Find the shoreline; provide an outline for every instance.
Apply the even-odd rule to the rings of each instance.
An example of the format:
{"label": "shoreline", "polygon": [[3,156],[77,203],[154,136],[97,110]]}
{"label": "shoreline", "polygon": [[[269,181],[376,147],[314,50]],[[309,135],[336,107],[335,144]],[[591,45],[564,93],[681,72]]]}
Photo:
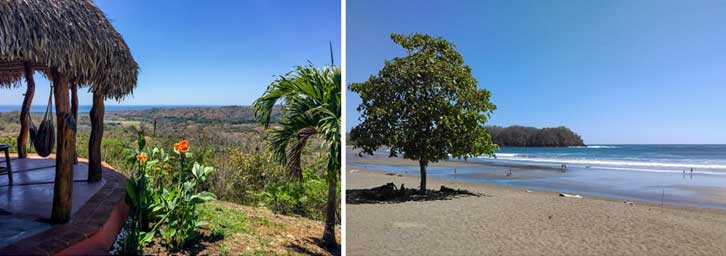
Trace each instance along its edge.
{"label": "shoreline", "polygon": [[[561,197],[555,192],[502,186],[434,178],[428,178],[429,189],[437,189],[442,185],[457,189],[464,189],[486,195],[482,197],[459,197],[450,200],[375,204],[347,204],[348,228],[348,245],[347,252],[351,255],[383,254],[424,255],[439,254],[443,255],[462,254],[504,255],[602,255],[711,255],[726,252],[726,210],[672,205],[662,205],[639,201],[630,204],[621,199],[586,195],[582,199]],[[358,168],[348,165],[346,173],[347,189],[372,188],[392,181],[399,187],[402,183],[411,188],[418,187],[419,176],[413,175],[386,175],[385,171]]]}
{"label": "shoreline", "polygon": [[[612,198],[618,200],[636,201],[692,207],[726,210],[726,181],[726,176],[697,173],[691,175],[671,172],[645,172],[627,169],[617,170],[607,167],[595,166],[591,167],[569,166],[565,172],[558,166],[550,166],[511,162],[483,161],[445,160],[428,165],[427,176],[431,178],[441,178],[449,181],[517,187],[523,189],[529,189],[556,192],[580,194],[592,197]],[[418,177],[418,162],[401,158],[391,158],[381,154],[359,157],[357,153],[349,151],[347,155],[347,167],[355,169],[370,169]],[[512,170],[512,175],[507,176],[507,170]]]}
{"label": "shoreline", "polygon": [[[514,192],[524,192],[531,194],[553,196],[559,196],[560,192],[550,190],[546,190],[534,188],[528,188],[486,183],[481,183],[463,180],[454,180],[443,178],[433,177],[427,176],[427,189],[434,189],[438,190],[440,186],[432,187],[429,184],[440,184],[455,189],[474,187],[477,190],[484,190],[488,189],[499,190],[505,189]],[[648,206],[652,208],[661,208],[704,211],[712,211],[713,213],[726,215],[726,209],[709,207],[703,207],[679,204],[663,204],[637,199],[628,199],[613,197],[596,195],[580,194],[584,199],[593,200],[598,200],[621,203],[630,202],[635,204]],[[406,187],[411,188],[419,188],[419,176],[414,174],[402,174],[387,172],[383,170],[360,168],[354,167],[349,165],[346,169],[348,175],[352,173],[360,172],[378,175],[382,175],[386,177],[396,177],[410,179],[416,179],[416,183],[407,184]],[[347,189],[362,189],[371,187],[357,187],[353,188],[349,186]],[[711,189],[704,186],[703,191]],[[374,186],[384,185],[386,183],[382,183]],[[726,200],[726,194],[724,194],[724,200]]]}

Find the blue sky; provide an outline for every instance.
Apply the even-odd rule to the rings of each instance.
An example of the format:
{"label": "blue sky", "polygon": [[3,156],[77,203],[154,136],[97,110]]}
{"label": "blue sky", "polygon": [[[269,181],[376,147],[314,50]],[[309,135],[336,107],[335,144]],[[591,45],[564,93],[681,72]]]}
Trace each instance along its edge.
{"label": "blue sky", "polygon": [[[318,66],[330,64],[329,41],[333,44],[336,61],[340,60],[340,0],[290,1],[276,1],[254,0],[250,1],[136,0],[95,0],[98,5],[125,39],[140,67],[138,89],[120,104],[144,105],[249,105],[261,94],[274,77],[292,70],[294,66],[307,64],[308,60]],[[0,95],[0,104],[7,105],[21,104],[25,87],[19,89],[5,90]],[[49,88],[47,80],[36,74],[37,89],[33,104],[42,105],[47,100]],[[91,95],[84,90],[79,96],[80,104],[91,104]],[[110,100],[107,104],[119,104]]]}
{"label": "blue sky", "polygon": [[[726,1],[421,1],[347,0],[347,82],[362,82],[381,68],[385,60],[404,55],[403,51],[389,39],[390,33],[424,33],[443,37],[456,45],[481,86],[493,92],[492,100],[498,107],[489,123],[498,125],[567,126],[579,133],[587,143],[651,143],[656,144],[679,143],[726,143],[726,16]],[[355,108],[361,101],[354,93],[347,92],[347,130],[357,123],[358,114]]]}

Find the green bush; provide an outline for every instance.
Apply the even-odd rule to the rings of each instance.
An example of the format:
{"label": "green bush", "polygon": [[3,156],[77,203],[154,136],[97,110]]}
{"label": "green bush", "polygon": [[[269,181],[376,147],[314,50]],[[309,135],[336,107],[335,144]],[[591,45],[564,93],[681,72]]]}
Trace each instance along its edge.
{"label": "green bush", "polygon": [[[188,142],[184,140],[174,145],[175,156],[166,153],[163,149],[155,147],[149,152],[145,151],[146,138],[140,134],[137,141],[137,148],[127,148],[126,161],[138,171],[129,180],[126,201],[131,207],[130,221],[127,227],[128,235],[124,244],[125,254],[139,254],[143,252],[143,247],[158,234],[170,247],[177,248],[183,246],[196,237],[195,228],[204,224],[199,217],[198,205],[215,199],[215,195],[202,189],[208,177],[214,170],[195,161],[192,154],[188,152]],[[149,227],[152,222],[153,226]]]}
{"label": "green bush", "polygon": [[288,215],[292,214],[304,216],[318,220],[323,220],[325,217],[325,211],[327,204],[327,183],[324,178],[309,169],[305,169],[303,175],[303,181],[299,182],[295,180],[286,180],[273,184],[268,185],[264,190],[257,195],[261,198],[260,204],[274,211],[274,212]]}

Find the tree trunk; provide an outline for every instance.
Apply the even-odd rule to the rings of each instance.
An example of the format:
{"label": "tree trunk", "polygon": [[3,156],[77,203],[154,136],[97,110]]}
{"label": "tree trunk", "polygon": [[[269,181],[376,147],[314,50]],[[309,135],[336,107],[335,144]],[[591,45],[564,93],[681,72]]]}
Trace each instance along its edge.
{"label": "tree trunk", "polygon": [[[73,119],[76,123],[76,128],[78,125],[78,121],[79,123],[78,116],[78,85],[77,83],[73,83],[72,85],[71,83],[71,108],[70,110],[73,116]],[[73,163],[76,164],[78,163],[78,159],[75,140],[74,141],[73,148],[71,151],[72,153]],[[76,136],[75,132],[73,136]]]}
{"label": "tree trunk", "polygon": [[426,194],[426,167],[428,163],[428,161],[421,160],[419,161],[420,169],[420,193],[422,194]]}
{"label": "tree trunk", "polygon": [[30,113],[30,108],[34,94],[35,88],[35,84],[33,76],[33,70],[31,65],[29,62],[25,62],[24,65],[25,76],[27,87],[23,102],[20,116],[20,120],[21,128],[20,133],[17,139],[17,149],[19,158],[27,158],[27,149],[29,142]]}
{"label": "tree trunk", "polygon": [[56,162],[56,168],[53,201],[51,217],[51,223],[56,224],[69,222],[71,213],[73,181],[73,162],[71,149],[75,143],[75,136],[73,131],[67,122],[67,117],[71,115],[69,103],[69,91],[68,84],[65,77],[55,69],[50,72],[53,80],[55,100],[57,131]]}
{"label": "tree trunk", "polygon": [[328,200],[327,204],[325,225],[323,237],[323,240],[327,248],[337,248],[337,243],[335,235],[336,212],[337,208],[336,206],[337,198],[337,177],[333,178],[329,178],[328,181],[329,186],[328,193]]}
{"label": "tree trunk", "polygon": [[104,101],[104,97],[103,93],[93,92],[93,103],[90,114],[91,124],[91,131],[88,148],[89,161],[88,168],[88,181],[93,182],[100,181],[102,177],[101,156],[101,147],[104,130],[103,122],[105,110]]}

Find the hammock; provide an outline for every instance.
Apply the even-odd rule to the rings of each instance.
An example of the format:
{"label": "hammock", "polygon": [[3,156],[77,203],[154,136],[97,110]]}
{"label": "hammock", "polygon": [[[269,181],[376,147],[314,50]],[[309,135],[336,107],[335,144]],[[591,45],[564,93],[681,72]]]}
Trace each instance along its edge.
{"label": "hammock", "polygon": [[30,137],[32,146],[33,146],[38,154],[42,157],[46,157],[52,153],[53,147],[55,143],[55,130],[53,122],[52,113],[53,115],[52,106],[52,101],[53,92],[52,88],[49,94],[48,104],[42,121],[37,129],[30,117]]}

